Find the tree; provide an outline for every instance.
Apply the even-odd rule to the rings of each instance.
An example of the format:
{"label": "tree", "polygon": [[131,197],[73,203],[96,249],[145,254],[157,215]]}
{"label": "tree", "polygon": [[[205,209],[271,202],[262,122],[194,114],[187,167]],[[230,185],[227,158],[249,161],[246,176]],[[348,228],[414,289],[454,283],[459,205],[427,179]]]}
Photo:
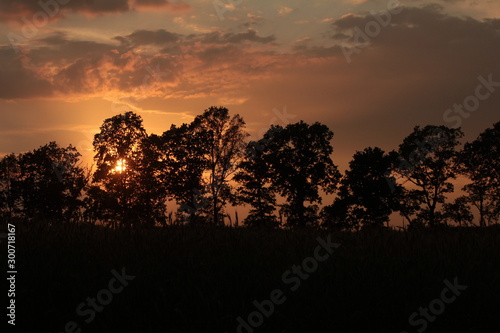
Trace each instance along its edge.
{"label": "tree", "polygon": [[255,226],[259,227],[266,226],[274,227],[279,224],[275,215],[274,216],[276,202],[275,189],[271,184],[271,175],[268,163],[264,157],[263,149],[268,139],[265,137],[258,141],[251,141],[247,146],[244,159],[239,166],[239,170],[235,175],[233,179],[241,184],[238,188],[238,197],[239,201],[252,205],[252,207],[243,223],[249,226]]}
{"label": "tree", "polygon": [[155,140],[154,136],[146,136],[140,143],[140,152],[137,157],[138,158],[137,169],[137,181],[138,185],[135,189],[135,199],[132,206],[134,211],[134,218],[137,223],[142,226],[155,225],[165,225],[167,216],[167,205],[166,207],[167,195],[166,190],[161,181],[160,165],[157,159],[158,153],[156,149]]}
{"label": "tree", "polygon": [[461,227],[463,223],[466,226],[472,223],[473,219],[473,215],[468,205],[467,197],[463,196],[458,198],[452,203],[444,203],[444,221],[449,224],[450,223],[458,223]]}
{"label": "tree", "polygon": [[350,200],[353,198],[336,198],[332,204],[326,206],[321,210],[320,217],[321,223],[323,227],[330,229],[342,231],[354,230],[358,230],[360,225],[357,212],[355,207]]}
{"label": "tree", "polygon": [[19,183],[21,179],[21,174],[18,155],[10,154],[3,157],[0,161],[0,218],[4,221],[11,220],[18,216],[22,210],[22,196],[21,198]]}
{"label": "tree", "polygon": [[230,118],[228,108],[212,106],[204,111],[202,115],[197,116],[191,125],[195,133],[200,133],[199,138],[203,138],[205,151],[204,156],[207,162],[208,184],[208,191],[212,208],[211,213],[214,224],[218,225],[223,224],[223,210],[227,201],[231,199],[232,194],[232,190],[229,182],[237,167],[243,155],[245,146],[244,139],[249,135],[244,131],[245,123],[241,117],[237,114]]}
{"label": "tree", "polygon": [[286,198],[287,203],[283,205],[283,211],[287,216],[287,225],[303,227],[315,222],[317,205],[304,206],[305,202],[316,203],[321,203],[321,198],[319,194],[320,189],[327,193],[333,193],[340,177],[337,167],[329,156],[334,152],[330,142],[334,134],[327,126],[316,122],[311,125],[301,121],[294,124],[290,124],[285,127],[272,125],[267,134],[267,141],[263,152],[270,169],[271,183],[280,195]]}
{"label": "tree", "polygon": [[[359,223],[363,226],[382,226],[389,221],[390,214],[398,208],[397,195],[400,194],[400,187],[397,187],[397,191],[393,191],[391,187],[387,186],[386,171],[392,168],[396,160],[396,153],[394,152],[387,154],[378,147],[372,148],[370,147],[361,152],[356,152],[352,160],[349,165],[350,169],[346,171],[346,175],[342,179],[336,207],[351,206],[350,212],[356,215],[351,218],[356,222],[354,226]],[[340,209],[334,209],[329,211],[337,212]]]}
{"label": "tree", "polygon": [[158,168],[161,181],[164,186],[168,196],[176,201],[179,205],[178,214],[178,218],[188,222],[192,225],[203,221],[202,214],[206,208],[207,204],[205,195],[205,181],[203,178],[203,174],[208,164],[204,155],[206,146],[206,132],[197,130],[193,124],[184,124],[179,127],[172,125],[168,131],[165,131],[161,137],[151,136],[150,140],[155,141],[150,145],[157,148],[158,155],[156,158],[159,162]]}
{"label": "tree", "polygon": [[130,111],[125,113],[106,119],[101,127],[101,132],[95,135],[93,144],[96,152],[95,158],[96,168],[93,179],[93,186],[89,192],[93,199],[93,210],[101,219],[109,221],[113,224],[118,220],[121,225],[129,226],[133,225],[151,225],[164,222],[166,209],[166,200],[164,192],[159,188],[154,167],[154,161],[145,153],[151,150],[146,132],[142,125],[142,117]]}
{"label": "tree", "polygon": [[420,207],[416,221],[425,221],[430,227],[442,222],[443,214],[438,205],[445,203],[445,194],[453,191],[453,184],[448,180],[455,179],[457,170],[456,161],[457,153],[456,148],[459,144],[458,139],[464,136],[460,129],[454,129],[443,126],[435,126],[429,125],[422,128],[416,126],[411,134],[407,136],[399,147],[400,163],[393,171],[401,177],[404,181],[412,184],[413,188],[408,190],[410,197],[417,200]]}
{"label": "tree", "polygon": [[396,200],[396,209],[403,218],[403,224],[405,219],[408,223],[410,227],[416,227],[421,228],[425,226],[426,222],[423,218],[423,214],[421,214],[422,206],[421,193],[412,189],[408,189],[404,187],[400,184],[396,184],[398,187],[398,194],[395,196]]}
{"label": "tree", "polygon": [[66,148],[59,147],[55,141],[32,151],[16,156],[12,154],[4,157],[0,163],[0,187],[1,195],[7,199],[1,208],[4,214],[12,218],[17,216],[23,219],[49,221],[53,223],[59,223],[73,221],[79,218],[82,206],[81,194],[86,184],[85,172],[79,165],[79,154],[76,149],[70,145]]}
{"label": "tree", "polygon": [[466,143],[459,157],[460,172],[472,181],[462,189],[468,194],[465,197],[466,201],[478,209],[479,213],[479,222],[480,226],[497,222],[500,215],[500,122],[496,122],[493,127],[487,129],[479,135],[477,139],[470,143]]}

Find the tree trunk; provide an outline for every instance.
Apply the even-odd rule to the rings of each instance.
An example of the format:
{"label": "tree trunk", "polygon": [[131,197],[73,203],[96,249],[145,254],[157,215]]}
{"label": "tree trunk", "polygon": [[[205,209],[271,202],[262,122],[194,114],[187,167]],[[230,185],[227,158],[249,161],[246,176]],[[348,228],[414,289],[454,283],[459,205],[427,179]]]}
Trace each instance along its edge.
{"label": "tree trunk", "polygon": [[219,224],[218,217],[217,203],[218,199],[217,194],[216,196],[214,192],[213,199],[213,211],[214,225],[218,225]]}
{"label": "tree trunk", "polygon": [[485,227],[484,212],[484,207],[483,200],[484,202],[482,195],[480,195],[480,203],[479,207],[480,219],[480,227]]}

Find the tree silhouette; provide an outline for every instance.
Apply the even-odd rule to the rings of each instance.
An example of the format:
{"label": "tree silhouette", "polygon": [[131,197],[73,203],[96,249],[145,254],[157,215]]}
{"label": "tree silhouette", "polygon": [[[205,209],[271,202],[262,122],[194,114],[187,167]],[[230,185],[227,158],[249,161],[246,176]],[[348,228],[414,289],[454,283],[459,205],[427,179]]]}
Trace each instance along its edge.
{"label": "tree silhouette", "polygon": [[448,181],[456,178],[457,169],[456,162],[458,139],[464,135],[460,129],[452,129],[445,126],[435,126],[429,125],[422,128],[416,126],[411,134],[405,138],[399,149],[401,160],[399,164],[394,170],[404,181],[409,182],[417,189],[408,189],[407,197],[413,200],[417,200],[420,207],[415,221],[426,222],[432,227],[442,220],[442,213],[439,209],[438,204],[443,204],[445,200],[445,194],[453,191],[453,184]]}
{"label": "tree silhouette", "polygon": [[145,152],[149,151],[146,131],[144,130],[141,117],[130,111],[105,120],[99,133],[95,135],[94,142],[96,169],[93,179],[93,186],[89,192],[93,202],[92,208],[102,220],[111,220],[112,224],[118,219],[121,225],[129,226],[133,224],[138,225],[153,224],[165,220],[165,196],[163,191],[157,189],[155,173],[153,162]]}
{"label": "tree silhouette", "polygon": [[472,142],[465,144],[464,148],[460,154],[460,165],[461,173],[470,179],[471,183],[466,185],[463,189],[467,194],[463,199],[478,209],[480,226],[497,222],[500,216],[500,122],[496,122],[493,127],[487,129],[479,135],[477,139]]}
{"label": "tree silhouette", "polygon": [[283,205],[283,211],[287,216],[287,225],[303,227],[315,222],[317,205],[304,206],[305,202],[316,203],[321,203],[321,198],[319,194],[319,188],[328,193],[333,193],[340,178],[340,174],[330,156],[334,152],[330,142],[333,137],[333,132],[329,130],[327,126],[316,122],[311,125],[302,121],[298,123],[290,124],[285,127],[272,125],[267,134],[269,139],[266,143],[265,158],[270,168],[272,186],[276,188],[279,194],[287,199],[287,203]]}
{"label": "tree silhouette", "polygon": [[21,173],[18,156],[14,154],[10,154],[3,157],[0,161],[0,218],[5,221],[11,221],[21,213],[23,209],[19,183],[21,180]]}
{"label": "tree silhouette", "polygon": [[159,154],[155,141],[156,136],[146,136],[140,143],[140,151],[138,155],[137,170],[138,175],[137,180],[138,185],[135,189],[135,197],[132,206],[134,213],[134,218],[137,223],[142,226],[157,225],[165,225],[167,216],[167,208],[166,204],[167,198],[167,193],[164,185],[161,181],[161,166],[158,162],[157,158]]}
{"label": "tree silhouette", "polygon": [[80,155],[72,145],[65,148],[59,147],[54,141],[50,143],[32,151],[16,156],[12,154],[4,157],[0,163],[0,194],[6,199],[1,206],[2,215],[7,215],[11,218],[18,217],[28,220],[48,221],[52,223],[59,223],[78,220],[82,206],[81,194],[86,184],[85,172],[79,165],[78,159]]}
{"label": "tree silhouette", "polygon": [[[350,169],[346,171],[346,175],[342,179],[336,206],[324,212],[336,214],[342,212],[342,206],[346,215],[349,210],[352,216],[349,218],[351,226],[356,227],[358,223],[365,227],[370,226],[382,226],[389,221],[389,217],[392,212],[398,208],[396,195],[400,194],[401,187],[397,187],[397,192],[387,186],[386,171],[393,167],[397,159],[395,151],[387,154],[378,147],[373,148],[369,147],[363,151],[354,153],[353,159],[349,164]],[[336,220],[333,216],[331,220]]]}
{"label": "tree silhouette", "polygon": [[396,203],[397,207],[396,209],[405,220],[409,222],[409,227],[422,228],[424,227],[427,221],[424,219],[425,215],[421,213],[423,209],[422,206],[422,201],[421,192],[413,189],[408,189],[404,187],[400,184],[396,184],[399,193],[395,197],[397,201]]}
{"label": "tree silhouette", "polygon": [[444,211],[444,221],[449,224],[450,223],[458,223],[460,227],[462,224],[466,226],[472,223],[474,217],[468,205],[467,197],[463,196],[455,199],[453,203],[446,203],[443,205]]}
{"label": "tree silhouette", "polygon": [[273,227],[279,224],[274,214],[276,202],[275,194],[276,190],[271,183],[271,173],[268,164],[265,158],[265,148],[268,138],[269,133],[266,133],[263,139],[256,141],[251,141],[247,146],[244,159],[239,166],[239,170],[235,175],[234,180],[241,184],[238,188],[238,200],[252,206],[247,217],[244,221],[245,225],[258,227],[267,226]]}
{"label": "tree silhouette", "polygon": [[[392,212],[398,211],[413,227],[434,226],[441,223],[472,224],[471,206],[478,209],[480,227],[497,223],[500,215],[500,121],[482,132],[477,139],[465,145],[462,151],[456,152],[463,131],[442,126],[417,126],[401,143],[397,152],[386,153],[377,147],[356,152],[343,178],[331,158],[333,132],[326,126],[317,122],[311,125],[302,121],[285,127],[272,125],[260,140],[245,144],[245,123],[239,115],[230,116],[227,108],[211,106],[189,124],[173,125],[161,135],[147,135],[140,116],[131,111],[105,119],[94,141],[96,169],[89,186],[90,169],[86,172],[79,164],[80,155],[73,146],[62,148],[53,142],[27,153],[7,155],[0,159],[0,218],[5,221],[28,220],[55,223],[70,221],[104,222],[114,226],[138,226],[167,225],[167,198],[178,203],[177,219],[193,224],[211,221],[213,225],[223,225],[225,204],[249,204],[251,208],[244,224],[248,226],[279,226],[284,215],[287,227],[303,227],[316,224],[320,218],[323,227],[346,230],[385,225]],[[450,203],[445,202],[447,193],[453,192],[452,182],[458,172],[471,180],[462,190],[467,194]],[[321,191],[327,194],[334,193],[340,180],[338,196],[331,205],[324,207],[318,217],[318,205],[322,203]],[[286,200],[284,204],[277,205],[277,195]],[[275,213],[277,207],[281,207],[279,223]]]}
{"label": "tree silhouette", "polygon": [[235,172],[243,155],[245,146],[244,139],[249,135],[244,131],[245,123],[241,117],[237,114],[230,118],[228,108],[212,106],[204,111],[202,115],[197,116],[191,125],[196,133],[202,133],[198,137],[203,138],[205,150],[204,156],[207,162],[208,182],[208,191],[212,208],[211,213],[214,224],[218,225],[223,224],[223,210],[227,201],[231,199],[232,193],[229,183],[231,175]]}
{"label": "tree silhouette", "polygon": [[151,145],[157,147],[159,165],[158,169],[161,181],[165,188],[169,197],[176,200],[179,205],[178,214],[179,218],[193,224],[199,223],[203,220],[201,216],[207,206],[205,195],[205,182],[203,178],[203,173],[207,166],[207,161],[204,156],[206,147],[206,141],[205,132],[195,129],[194,124],[184,124],[179,127],[172,125],[170,129],[164,132],[162,136],[156,137],[152,136],[155,142]]}
{"label": "tree silhouette", "polygon": [[321,225],[329,229],[337,230],[341,231],[356,230],[360,227],[360,222],[357,218],[357,211],[355,211],[356,207],[351,203],[351,198],[347,198],[343,199],[337,197],[332,204],[326,206],[321,210],[320,215]]}

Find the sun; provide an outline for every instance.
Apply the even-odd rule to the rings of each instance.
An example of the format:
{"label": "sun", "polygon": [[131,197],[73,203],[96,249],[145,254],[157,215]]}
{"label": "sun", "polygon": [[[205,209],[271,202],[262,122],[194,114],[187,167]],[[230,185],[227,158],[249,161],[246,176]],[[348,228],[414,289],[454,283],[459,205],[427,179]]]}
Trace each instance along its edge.
{"label": "sun", "polygon": [[113,170],[114,172],[121,173],[126,170],[126,161],[124,159],[120,159],[119,161],[118,159],[116,166]]}

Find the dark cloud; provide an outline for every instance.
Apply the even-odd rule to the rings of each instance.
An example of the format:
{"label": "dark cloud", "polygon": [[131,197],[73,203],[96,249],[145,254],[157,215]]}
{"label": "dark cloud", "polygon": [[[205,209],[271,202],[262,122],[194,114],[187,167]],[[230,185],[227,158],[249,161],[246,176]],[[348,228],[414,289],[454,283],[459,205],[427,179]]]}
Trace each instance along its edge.
{"label": "dark cloud", "polygon": [[0,99],[12,100],[28,96],[33,97],[50,97],[53,93],[52,87],[50,82],[38,76],[35,70],[27,66],[26,57],[22,54],[16,53],[12,48],[6,47],[0,47]]}
{"label": "dark cloud", "polygon": [[144,8],[167,8],[171,11],[178,12],[187,11],[191,9],[190,5],[184,2],[180,1],[157,0],[135,0],[134,7],[139,9]]}
{"label": "dark cloud", "polygon": [[257,35],[256,31],[252,30],[248,30],[246,33],[232,34],[227,34],[223,36],[223,39],[227,40],[227,42],[232,43],[239,43],[244,41],[248,41],[262,43],[264,44],[273,42],[276,38],[272,35],[265,37],[261,37]]}
{"label": "dark cloud", "polygon": [[202,51],[197,54],[198,58],[203,61],[207,65],[212,65],[217,62],[224,62],[226,63],[232,59],[240,54],[234,46],[228,45],[226,46],[210,47]]}
{"label": "dark cloud", "polygon": [[165,0],[136,0],[136,4],[141,5],[157,6],[161,6],[169,3],[169,1]]}
{"label": "dark cloud", "polygon": [[247,41],[265,44],[270,43],[275,41],[276,39],[274,35],[270,35],[265,37],[258,36],[255,30],[250,29],[246,32],[240,33],[233,34],[235,33],[229,33],[223,34],[219,32],[208,33],[202,36],[201,37],[202,41],[206,43],[239,43]]}
{"label": "dark cloud", "polygon": [[25,52],[30,61],[33,65],[41,67],[45,64],[52,63],[59,67],[62,67],[72,63],[81,58],[101,58],[103,54],[111,51],[117,49],[115,45],[88,41],[71,40],[63,33],[56,33],[52,35],[38,40],[43,45]]}
{"label": "dark cloud", "polygon": [[24,17],[26,20],[31,20],[35,14],[45,15],[50,19],[56,19],[68,12],[83,13],[91,15],[95,15],[106,14],[153,8],[153,9],[162,8],[172,11],[181,11],[191,9],[188,4],[181,2],[172,3],[167,0],[101,0],[97,1],[81,0],[42,0],[38,1],[32,0],[2,0],[0,3],[0,20],[5,21],[19,20]]}
{"label": "dark cloud", "polygon": [[333,22],[332,24],[336,30],[338,30],[342,31],[347,29],[351,29],[357,26],[362,25],[366,18],[365,16],[357,15],[351,13],[345,15],[340,19]]}
{"label": "dark cloud", "polygon": [[161,45],[175,42],[179,40],[179,35],[174,33],[169,32],[163,29],[154,31],[146,30],[138,30],[124,37],[122,36],[115,37],[115,39],[121,42],[126,44],[139,45]]}
{"label": "dark cloud", "polygon": [[249,29],[248,31],[240,33],[229,33],[213,32],[201,34],[193,34],[185,36],[170,32],[163,29],[153,31],[151,30],[137,30],[130,34],[125,36],[117,36],[112,39],[119,41],[123,45],[129,47],[134,47],[142,45],[148,45],[167,46],[166,50],[171,50],[171,44],[178,42],[186,44],[198,42],[205,44],[238,44],[246,41],[263,44],[274,42],[277,39],[272,35],[264,37],[258,36],[256,31]]}
{"label": "dark cloud", "polygon": [[305,44],[299,44],[294,46],[293,51],[301,53],[309,57],[320,58],[329,58],[333,57],[337,58],[343,57],[342,49],[338,46],[325,47],[321,46],[309,46]]}
{"label": "dark cloud", "polygon": [[[446,120],[443,113],[455,104],[461,104],[469,95],[474,95],[481,75],[485,79],[491,76],[494,82],[500,82],[500,64],[497,59],[500,52],[500,32],[497,19],[487,20],[477,20],[466,17],[457,17],[445,14],[439,6],[429,6],[421,8],[406,7],[398,14],[392,14],[390,23],[380,29],[380,34],[366,34],[366,26],[379,21],[372,15],[359,16],[347,15],[332,24],[332,35],[342,33],[350,37],[341,41],[331,38],[329,46],[302,44],[295,50],[311,61],[316,58],[325,76],[331,76],[330,82],[310,83],[315,89],[310,93],[318,103],[332,106],[338,118],[352,116],[352,123],[345,126],[352,126],[356,123],[372,138],[378,136],[382,142],[386,136],[392,140],[393,136],[384,134],[388,127],[402,138],[415,125],[438,124],[451,126],[455,124]],[[480,122],[490,124],[498,120],[498,110],[500,106],[500,89],[496,88],[495,93],[481,103],[476,113],[461,118],[464,126],[476,126]],[[322,86],[328,87],[328,93],[317,96]],[[329,122],[327,114],[314,114]],[[355,32],[356,28],[363,32],[366,38]],[[380,119],[384,119],[385,125],[381,124]],[[378,123],[378,127],[371,126]]]}
{"label": "dark cloud", "polygon": [[[357,48],[360,53],[352,53],[352,61],[357,57],[370,62],[392,60],[392,68],[400,66],[409,70],[416,68],[422,69],[431,66],[439,66],[441,71],[459,69],[459,73],[481,73],[479,69],[488,70],[498,69],[497,56],[500,50],[500,32],[498,19],[481,21],[466,17],[457,17],[446,15],[437,4],[421,8],[406,7],[398,14],[391,14],[390,19],[390,24],[384,27],[380,25],[380,33],[374,36],[368,35],[368,25],[379,21],[371,15],[361,17],[347,16],[333,23],[336,34],[340,29],[345,35],[351,30],[351,37],[347,40],[353,48]],[[361,49],[356,43],[368,41],[369,45]],[[356,27],[364,33],[364,37],[354,32]],[[378,58],[382,54],[389,58],[383,59]],[[460,74],[452,72],[448,74],[455,76]]]}
{"label": "dark cloud", "polygon": [[[332,30],[330,36],[333,45],[325,46],[310,43],[297,45],[294,50],[310,56],[343,58],[345,52],[353,63],[349,68],[364,64],[374,66],[366,72],[390,72],[396,68],[405,72],[419,71],[424,74],[426,69],[434,66],[438,68],[437,72],[456,77],[500,69],[496,58],[500,51],[500,19],[475,20],[469,17],[456,17],[445,14],[439,5],[430,5],[422,8],[405,7],[397,14],[380,13],[378,18],[370,14],[364,16],[349,14],[332,23]],[[378,26],[380,30],[374,35],[369,29]],[[380,24],[381,20],[388,21],[385,25]],[[436,70],[432,69],[431,75],[436,74]]]}

